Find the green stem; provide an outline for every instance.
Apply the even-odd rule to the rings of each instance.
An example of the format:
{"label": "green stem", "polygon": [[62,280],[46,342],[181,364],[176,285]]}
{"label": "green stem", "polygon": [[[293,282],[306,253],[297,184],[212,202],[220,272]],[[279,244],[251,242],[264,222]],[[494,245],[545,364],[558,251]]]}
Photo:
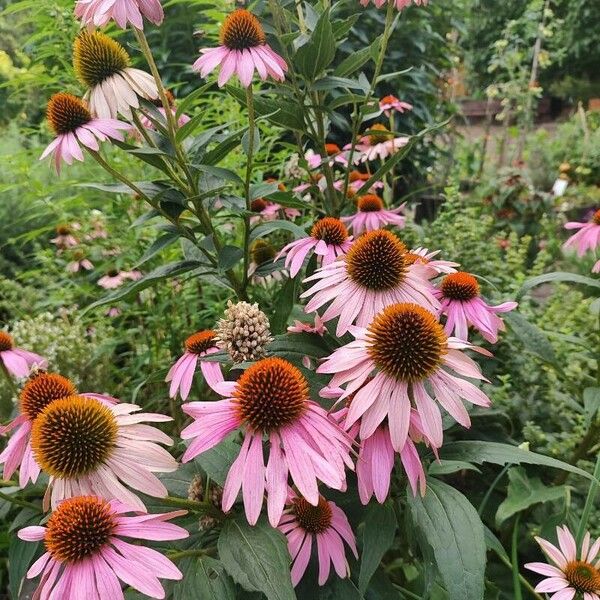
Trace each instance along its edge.
{"label": "green stem", "polygon": [[334,186],[333,170],[330,165],[326,147],[324,114],[321,108],[321,98],[317,91],[313,97],[315,117],[317,128],[318,140],[320,148],[319,149],[322,159],[322,166],[327,183],[327,191],[326,198],[329,204],[326,208],[329,215],[337,217],[339,213],[339,209],[337,205],[337,191]]}
{"label": "green stem", "polygon": [[[381,73],[386,52],[390,37],[393,31],[393,26],[395,14],[394,3],[392,0],[388,0],[388,3],[382,40],[373,78],[371,82],[370,87],[364,102],[356,108],[353,120],[353,126],[350,152],[348,158],[348,164],[352,165],[356,146],[358,139],[359,128],[362,123],[362,107],[367,106],[370,102],[375,91],[377,81]],[[347,169],[344,184],[342,198],[346,198],[349,181],[349,169]]]}
{"label": "green stem", "polygon": [[1,369],[8,383],[8,385],[13,395],[7,398],[4,395],[0,396],[0,400],[2,404],[0,406],[0,414],[2,418],[9,418],[13,410],[14,406],[12,401],[12,396],[16,397],[18,397],[19,393],[15,383],[13,379],[5,365],[3,361],[0,358],[0,363]]}
{"label": "green stem", "polygon": [[20,498],[15,498],[0,491],[0,499],[4,500],[15,505],[20,506],[24,508],[29,508],[41,513],[42,512],[41,507],[37,505],[28,501],[19,499]]}
{"label": "green stem", "polygon": [[200,556],[208,556],[212,555],[216,552],[216,548],[209,548],[205,549],[192,549],[179,551],[175,552],[167,553],[167,556],[169,559],[174,561],[189,557]]}
{"label": "green stem", "polygon": [[[518,578],[520,582],[523,586],[531,595],[531,596],[537,600],[544,600],[542,596],[536,592],[533,586],[528,582],[526,578],[519,574]],[[500,553],[495,551],[496,554],[500,561],[512,571],[513,569],[512,562],[507,557]]]}
{"label": "green stem", "polygon": [[168,496],[160,499],[160,502],[165,505],[188,510],[210,516],[216,518],[214,519],[223,520],[224,514],[220,511],[211,503],[198,502],[196,501]]}
{"label": "green stem", "polygon": [[593,475],[595,479],[590,484],[587,496],[582,515],[577,532],[576,537],[578,548],[581,544],[586,531],[590,515],[593,509],[598,491],[598,479],[600,479],[600,451],[597,457]]}
{"label": "green stem", "polygon": [[248,143],[246,173],[244,187],[246,206],[246,213],[244,217],[244,251],[242,289],[246,290],[248,283],[248,271],[250,259],[250,223],[251,201],[250,189],[251,183],[254,153],[255,131],[255,116],[252,83],[246,89],[246,100],[249,126],[248,131]]}
{"label": "green stem", "polygon": [[522,590],[519,578],[518,545],[518,535],[520,518],[520,514],[517,514],[512,534],[511,553],[513,584],[514,596],[515,600],[522,600]]}

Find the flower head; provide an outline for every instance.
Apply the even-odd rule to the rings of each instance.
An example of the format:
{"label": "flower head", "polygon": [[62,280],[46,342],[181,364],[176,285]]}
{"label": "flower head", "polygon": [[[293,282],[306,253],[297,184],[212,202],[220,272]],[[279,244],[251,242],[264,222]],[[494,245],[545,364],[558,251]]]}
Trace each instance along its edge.
{"label": "flower head", "polygon": [[321,258],[321,265],[328,265],[335,261],[337,257],[347,253],[352,243],[352,236],[349,236],[346,227],[339,219],[332,217],[324,217],[316,222],[312,227],[310,236],[296,240],[285,246],[277,256],[276,259],[286,255],[285,266],[290,269],[290,277],[295,277],[302,267],[304,261],[311,251]]}
{"label": "flower head", "polygon": [[49,144],[41,155],[40,161],[52,153],[54,157],[56,170],[60,172],[60,164],[63,159],[69,166],[74,160],[83,161],[82,146],[92,151],[99,151],[99,141],[104,141],[110,138],[123,141],[123,135],[120,130],[130,129],[129,125],[118,120],[106,118],[93,118],[89,110],[82,100],[70,94],[64,93],[57,93],[51,97],[47,109],[47,116],[51,129],[56,133],[56,138]]}
{"label": "flower head", "polygon": [[120,498],[133,508],[144,510],[144,503],[123,484],[154,497],[163,497],[167,495],[167,490],[154,473],[176,471],[177,463],[166,450],[156,443],[171,444],[172,440],[159,430],[142,423],[168,421],[172,418],[160,414],[137,413],[141,408],[133,404],[111,404],[97,396],[91,397],[74,395],[51,401],[34,419],[31,426],[31,446],[34,458],[39,467],[51,477],[44,502],[55,507],[64,499],[79,493],[96,495],[107,498]]}
{"label": "flower head", "polygon": [[73,58],[74,69],[79,79],[88,89],[86,96],[92,114],[100,118],[115,119],[118,113],[131,120],[131,109],[139,107],[139,97],[150,100],[158,97],[158,89],[152,76],[142,70],[131,67],[129,55],[123,46],[102,32],[89,32],[84,30],[77,37],[74,43]]}
{"label": "flower head", "polygon": [[547,577],[534,588],[536,592],[551,594],[550,599],[555,600],[573,600],[576,595],[587,600],[600,600],[600,574],[598,556],[600,549],[600,538],[591,545],[590,533],[586,532],[579,553],[574,536],[567,527],[563,526],[556,529],[559,547],[542,538],[536,537],[536,540],[553,564],[538,562],[525,564],[525,568]]}
{"label": "flower head", "polygon": [[464,340],[468,340],[468,328],[471,324],[489,343],[496,343],[499,331],[503,331],[505,327],[504,323],[497,313],[509,312],[519,305],[515,302],[506,302],[496,306],[489,305],[481,298],[479,284],[476,278],[469,273],[461,272],[455,272],[445,276],[440,285],[437,293],[441,302],[441,312],[447,316],[445,328],[449,335],[453,334],[457,337]]}
{"label": "flower head", "polygon": [[[353,467],[349,455],[350,440],[321,407],[310,399],[307,381],[298,369],[282,358],[263,358],[251,366],[234,382],[222,382],[212,387],[226,399],[216,402],[193,402],[183,405],[184,412],[194,418],[194,422],[181,432],[183,439],[193,439],[182,458],[184,462],[213,447],[235,430],[241,429],[245,437],[240,452],[228,473],[223,492],[223,508],[226,512],[231,508],[241,487],[247,519],[253,525],[260,515],[265,490],[268,497],[267,504],[269,520],[274,527],[278,524],[283,510],[288,488],[288,474],[303,496],[316,507],[319,500],[317,479],[337,490],[345,486],[345,467]],[[263,456],[263,438],[268,438],[269,458],[265,468]]]}
{"label": "flower head", "polygon": [[89,28],[102,27],[112,20],[124,30],[129,24],[138,29],[143,29],[143,16],[156,25],[161,25],[164,15],[160,0],[77,0],[75,8],[75,16]]}
{"label": "flower head", "polygon": [[106,274],[98,280],[97,284],[105,289],[115,289],[123,285],[128,280],[137,281],[143,276],[139,271],[119,271],[116,269],[110,269]]}
{"label": "flower head", "polygon": [[428,278],[431,279],[441,274],[446,274],[455,273],[459,264],[454,262],[434,258],[441,252],[439,250],[430,252],[427,248],[417,247],[418,248],[412,249],[405,254],[405,260],[410,263],[424,264],[428,272]]}
{"label": "flower head", "polygon": [[359,143],[356,144],[357,153],[354,159],[355,163],[377,160],[384,160],[389,156],[394,154],[409,142],[409,138],[404,136],[396,137],[382,124],[375,124],[370,127],[370,133],[362,137]]}
{"label": "flower head", "polygon": [[323,267],[304,281],[317,281],[314,285],[304,293],[301,297],[313,296],[305,307],[306,312],[312,312],[331,302],[321,317],[326,322],[339,316],[336,332],[338,336],[349,330],[353,323],[365,328],[376,314],[387,304],[395,302],[415,302],[435,312],[440,305],[433,295],[434,289],[427,279],[423,265],[407,263],[404,258],[406,247],[394,234],[385,230],[376,230],[365,234],[355,240],[345,256],[334,262]]}
{"label": "flower head", "polygon": [[76,247],[79,243],[73,234],[73,227],[69,225],[64,224],[56,226],[56,237],[50,240],[51,243],[55,244],[59,251],[70,248]]}
{"label": "flower head", "polygon": [[381,110],[383,110],[388,117],[390,116],[393,110],[402,113],[406,111],[411,111],[414,106],[406,102],[401,101],[393,95],[389,95],[382,98],[379,102],[379,106]]}
{"label": "flower head", "polygon": [[12,336],[5,331],[0,330],[0,360],[7,371],[15,377],[27,377],[34,366],[42,368],[46,368],[47,362],[44,358],[35,353],[16,347]]}
{"label": "flower head", "polygon": [[184,402],[190,394],[194,374],[199,361],[201,370],[207,382],[210,381],[214,384],[223,379],[219,363],[215,362],[202,361],[201,358],[219,351],[215,341],[215,332],[211,330],[197,331],[185,340],[185,352],[172,366],[167,375],[165,381],[171,382],[169,393],[170,397],[174,398],[179,390],[181,397]]}
{"label": "flower head", "polygon": [[291,498],[278,526],[287,538],[288,547],[292,560],[291,579],[294,586],[298,584],[305,572],[309,562],[313,545],[316,540],[319,565],[318,585],[324,585],[328,579],[332,563],[338,576],[342,578],[350,577],[350,570],[345,555],[344,542],[348,545],[354,556],[358,557],[355,537],[345,514],[336,504],[319,495],[317,504],[310,503],[300,495]]}
{"label": "flower head", "polygon": [[182,579],[182,574],[172,562],[156,550],[124,541],[123,537],[155,541],[178,540],[188,537],[188,531],[167,521],[187,513],[182,511],[150,515],[145,513],[132,516],[124,516],[133,509],[116,500],[109,501],[93,496],[77,496],[63,502],[55,509],[45,526],[32,526],[21,529],[18,533],[19,539],[30,542],[43,541],[45,552],[27,571],[27,578],[32,579],[42,574],[39,586],[34,597],[63,599],[79,597],[83,598],[120,600],[124,598],[120,581],[152,598],[164,598],[164,591],[158,578],[177,580]]}
{"label": "flower head", "polygon": [[263,81],[269,76],[278,81],[283,81],[287,70],[287,64],[267,43],[263,28],[258,19],[246,9],[238,8],[228,15],[221,27],[220,34],[220,45],[216,48],[201,49],[202,56],[193,64],[193,69],[199,72],[203,78],[220,65],[218,84],[221,88],[235,73],[244,87],[250,86],[255,69]]}
{"label": "flower head", "polygon": [[435,448],[442,446],[443,434],[441,413],[436,400],[461,426],[470,427],[470,418],[460,399],[485,407],[490,406],[490,400],[482,391],[464,378],[485,379],[475,362],[460,350],[467,349],[478,349],[463,341],[447,336],[434,314],[420,306],[410,303],[390,304],[376,315],[366,328],[355,327],[350,330],[356,340],[338,349],[319,366],[316,372],[334,374],[330,387],[346,387],[342,399],[354,394],[344,423],[347,429],[360,419],[360,438],[364,440],[371,436],[387,417],[392,446],[397,452],[401,452],[408,438],[413,402],[420,419],[422,431],[428,442]]}
{"label": "flower head", "polygon": [[386,209],[382,199],[378,196],[374,194],[366,194],[358,197],[357,202],[358,212],[350,216],[342,217],[342,221],[348,224],[352,231],[357,235],[365,231],[373,231],[384,227],[388,225],[394,225],[400,228],[404,227],[406,219],[402,213],[405,207],[405,203],[398,207],[393,209]]}
{"label": "flower head", "polygon": [[[177,115],[177,109],[175,103],[175,98],[173,94],[170,90],[165,90],[165,94],[168,101],[169,107],[174,117]],[[153,121],[144,114],[140,114],[140,121],[145,129],[155,130],[155,125]],[[166,122],[166,112],[160,98],[152,100],[152,102]],[[181,127],[190,121],[190,116],[181,113],[177,119],[177,126]]]}
{"label": "flower head", "polygon": [[219,320],[215,329],[217,347],[226,350],[236,363],[247,361],[257,360],[265,355],[267,345],[273,340],[269,327],[269,321],[267,317],[260,309],[257,303],[251,304],[244,302],[233,303],[229,301],[223,318]]}
{"label": "flower head", "polygon": [[597,209],[588,222],[569,222],[565,224],[565,229],[574,229],[579,230],[567,240],[563,246],[565,249],[570,248],[575,248],[579,257],[583,256],[588,250],[593,251],[600,246],[600,209]]}

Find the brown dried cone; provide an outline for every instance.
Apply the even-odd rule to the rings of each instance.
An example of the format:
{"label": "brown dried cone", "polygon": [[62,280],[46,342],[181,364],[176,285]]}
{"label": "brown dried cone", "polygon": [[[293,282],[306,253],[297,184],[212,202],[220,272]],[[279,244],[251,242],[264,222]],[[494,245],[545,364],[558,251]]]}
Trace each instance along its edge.
{"label": "brown dried cone", "polygon": [[[203,478],[199,475],[195,475],[190,484],[188,491],[188,499],[197,502],[204,502],[207,500],[216,508],[221,511],[222,496],[223,492],[222,488],[214,484],[209,484],[208,497],[205,497],[205,488]],[[214,528],[218,523],[217,519],[209,515],[202,515],[199,520],[199,529],[205,531]]]}

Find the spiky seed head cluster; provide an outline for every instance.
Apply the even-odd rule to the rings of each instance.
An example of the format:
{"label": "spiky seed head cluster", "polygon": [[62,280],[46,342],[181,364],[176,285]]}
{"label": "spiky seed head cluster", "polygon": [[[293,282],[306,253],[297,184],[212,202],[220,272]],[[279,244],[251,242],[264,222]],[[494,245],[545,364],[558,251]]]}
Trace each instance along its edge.
{"label": "spiky seed head cluster", "polygon": [[[221,507],[223,491],[221,487],[212,482],[209,483],[208,494],[205,493],[205,485],[202,475],[195,475],[192,479],[188,491],[188,499],[197,502],[203,502],[207,500],[217,509],[221,511]],[[213,516],[206,514],[199,518],[198,526],[201,531],[212,529],[218,524],[218,520]]]}
{"label": "spiky seed head cluster", "polygon": [[267,317],[260,309],[257,303],[251,304],[244,301],[233,304],[230,300],[223,318],[217,323],[215,340],[218,347],[227,351],[235,363],[257,360],[265,356],[267,346],[273,339],[271,335],[269,321]]}

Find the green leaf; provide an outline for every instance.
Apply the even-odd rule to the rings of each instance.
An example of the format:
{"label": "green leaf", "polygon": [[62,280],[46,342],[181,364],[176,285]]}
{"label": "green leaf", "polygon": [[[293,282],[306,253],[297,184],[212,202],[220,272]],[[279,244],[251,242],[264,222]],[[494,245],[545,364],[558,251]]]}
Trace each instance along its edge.
{"label": "green leaf", "polygon": [[289,221],[279,220],[273,220],[258,225],[250,232],[250,241],[252,242],[259,238],[263,237],[277,230],[285,230],[293,233],[296,239],[304,237],[307,237],[307,233],[300,227]]}
{"label": "green leaf", "polygon": [[288,278],[277,294],[274,300],[274,311],[273,315],[270,319],[271,330],[274,334],[278,334],[284,332],[290,315],[293,308],[297,292],[299,278]]}
{"label": "green leaf", "polygon": [[218,255],[218,266],[221,271],[227,271],[233,267],[243,258],[244,254],[243,249],[231,245],[227,245],[222,247]]}
{"label": "green leaf", "polygon": [[183,99],[178,101],[177,105],[176,118],[180,116],[188,110],[194,100],[202,97],[207,90],[213,85],[214,85],[212,81],[206,83],[202,86],[196,89]]}
{"label": "green leaf", "polygon": [[597,418],[600,407],[600,387],[588,387],[584,389],[583,398],[584,409],[587,427],[589,427],[590,423]]}
{"label": "green leaf", "polygon": [[181,561],[180,568],[184,576],[181,582],[175,585],[173,592],[173,600],[236,600],[235,584],[226,572],[221,562],[210,557],[202,557],[197,559],[191,558]]}
{"label": "green leaf", "polygon": [[[250,152],[250,140],[249,131],[247,131],[243,134],[241,142],[242,148],[247,156]],[[253,153],[257,153],[260,148],[260,132],[257,126],[254,127],[253,149]]]}
{"label": "green leaf", "polygon": [[484,592],[484,579],[486,559],[486,551],[483,525],[477,512],[468,500],[459,492],[450,486],[432,478],[428,483],[427,491],[424,497],[415,496],[407,489],[407,502],[412,520],[419,535],[419,543],[432,553],[450,600],[482,600]]}
{"label": "green leaf", "polygon": [[394,506],[389,502],[385,504],[371,504],[367,512],[364,523],[359,580],[359,591],[364,594],[371,579],[386,552],[391,546],[394,540],[397,524]]}
{"label": "green leaf", "polygon": [[271,527],[263,516],[255,526],[250,526],[243,515],[239,515],[225,523],[218,540],[219,555],[225,568],[235,581],[248,591],[262,592],[268,600],[296,600],[290,577],[290,558],[285,537],[280,531]]}
{"label": "green leaf", "polygon": [[21,540],[15,535],[11,535],[10,538],[8,552],[8,566],[9,588],[12,598],[17,599],[20,597],[20,591],[23,580],[30,565],[40,545],[39,543],[25,542]]}
{"label": "green leaf", "polygon": [[370,58],[370,48],[366,47],[353,52],[338,65],[333,72],[335,76],[342,77],[347,77],[362,67]]}
{"label": "green leaf", "polygon": [[250,200],[254,200],[256,199],[265,197],[278,191],[278,183],[268,182],[261,183],[253,184],[250,187]]}
{"label": "green leaf", "polygon": [[274,354],[292,361],[300,362],[304,356],[308,356],[312,358],[321,358],[331,354],[330,350],[319,335],[304,332],[302,333],[292,333],[275,336],[275,340],[269,345],[269,351]]}
{"label": "green leaf", "polygon": [[504,319],[511,329],[522,343],[526,350],[537,356],[546,362],[554,365],[558,364],[553,347],[544,332],[538,327],[530,322],[521,314],[517,312],[509,312],[504,315]]}
{"label": "green leaf", "polygon": [[486,546],[488,549],[494,552],[502,559],[507,563],[510,563],[510,559],[507,553],[499,539],[495,535],[488,527],[484,525],[484,534]]}
{"label": "green leaf", "polygon": [[276,191],[269,194],[266,197],[274,202],[279,204],[284,207],[293,208],[304,210],[308,208],[309,206],[307,202],[303,200],[298,199],[293,192],[285,191],[287,192]]}
{"label": "green leaf", "polygon": [[234,172],[228,169],[211,165],[199,164],[194,164],[193,167],[204,173],[211,175],[216,178],[222,180],[229,181],[236,184],[243,184],[242,179]]}
{"label": "green leaf", "polygon": [[600,289],[600,279],[594,279],[574,273],[566,272],[552,272],[531,278],[524,283],[516,296],[517,301],[526,293],[533,288],[544,283],[559,282],[569,282],[576,283]]}
{"label": "green leaf", "polygon": [[446,475],[466,470],[480,472],[479,469],[469,462],[450,460],[439,460],[441,461],[432,462],[427,470],[430,475]]}
{"label": "green leaf", "polygon": [[557,500],[565,496],[566,489],[564,485],[558,486],[548,487],[543,484],[539,478],[535,478],[529,479],[525,470],[521,467],[514,467],[508,470],[509,483],[506,498],[499,506],[496,513],[496,525],[499,527],[508,519],[519,512],[525,510],[534,504]]}
{"label": "green leaf", "polygon": [[204,452],[197,456],[194,460],[207,475],[220,486],[224,485],[228,473],[231,466],[239,454],[240,450],[239,444],[235,443],[231,437],[229,437],[221,442],[215,447]]}
{"label": "green leaf", "polygon": [[335,56],[336,46],[330,19],[330,10],[325,10],[319,18],[318,22],[307,43],[302,46],[297,50],[294,61],[297,66],[299,72],[310,81],[314,81],[319,74],[330,65]]}
{"label": "green leaf", "polygon": [[155,256],[163,249],[170,245],[179,239],[179,233],[175,233],[169,232],[159,237],[149,246],[140,259],[135,265],[135,268],[137,268]]}
{"label": "green leaf", "polygon": [[468,461],[480,464],[487,462],[500,465],[513,464],[532,464],[560,469],[586,478],[590,480],[594,480],[593,476],[581,469],[559,460],[513,446],[496,442],[476,441],[458,441],[445,444],[440,451],[441,459],[447,459]]}

